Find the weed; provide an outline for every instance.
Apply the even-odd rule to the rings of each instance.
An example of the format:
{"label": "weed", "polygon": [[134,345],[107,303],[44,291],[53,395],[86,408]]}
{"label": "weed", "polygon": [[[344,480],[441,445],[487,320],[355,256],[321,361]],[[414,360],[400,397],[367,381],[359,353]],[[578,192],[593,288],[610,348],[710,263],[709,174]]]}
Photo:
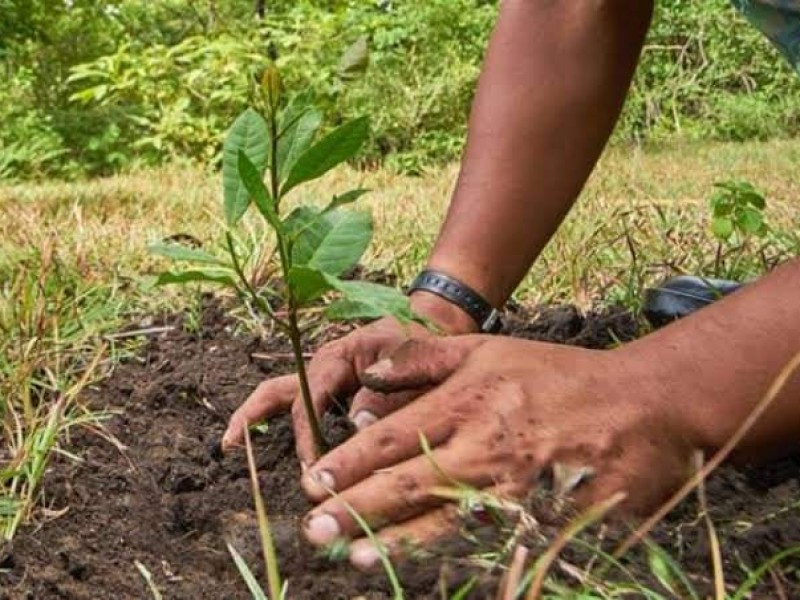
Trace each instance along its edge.
{"label": "weed", "polygon": [[261,587],[256,578],[247,564],[232,544],[228,543],[227,548],[253,599],[254,600],[267,600],[267,596]]}
{"label": "weed", "polygon": [[155,583],[152,573],[147,568],[144,564],[137,560],[135,561],[135,565],[145,582],[152,596],[153,600],[163,600],[163,597]]}
{"label": "weed", "polygon": [[252,492],[255,504],[259,531],[269,588],[271,597],[275,599],[283,598],[283,587],[278,567],[277,556],[271,530],[271,526],[260,489],[257,470],[248,429],[245,426],[244,433],[249,473],[252,487]]}
{"label": "weed", "polygon": [[76,424],[98,426],[98,417],[77,404],[78,395],[100,375],[101,362],[108,355],[108,345],[102,341],[102,335],[115,326],[118,307],[113,287],[86,285],[74,271],[56,257],[54,241],[50,240],[35,250],[26,249],[0,255],[0,403],[0,419],[4,444],[0,474],[0,531],[5,539],[11,539],[19,526],[32,512],[51,453],[57,448],[62,435]]}
{"label": "weed", "polygon": [[[715,184],[716,192],[710,199],[712,218],[710,228],[713,235],[718,242],[714,266],[714,277],[721,277],[724,272],[733,277],[737,271],[736,267],[751,245],[754,239],[764,237],[769,230],[764,218],[765,198],[751,183],[744,181],[727,181]],[[723,262],[726,258],[731,261],[731,266],[723,272]]]}

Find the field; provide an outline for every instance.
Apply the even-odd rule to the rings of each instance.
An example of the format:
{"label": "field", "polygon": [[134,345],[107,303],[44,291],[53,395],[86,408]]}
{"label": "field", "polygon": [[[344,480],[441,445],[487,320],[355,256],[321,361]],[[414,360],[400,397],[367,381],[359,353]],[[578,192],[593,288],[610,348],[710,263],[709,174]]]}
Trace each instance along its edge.
{"label": "field", "polygon": [[[248,592],[225,546],[232,543],[263,582],[246,460],[239,453],[217,462],[209,453],[230,414],[262,378],[291,370],[288,344],[241,309],[233,298],[196,287],[181,290],[154,287],[155,275],[164,265],[145,251],[148,243],[179,234],[215,254],[222,250],[219,175],[190,167],[170,166],[81,183],[20,184],[0,187],[0,415],[3,425],[0,461],[0,525],[7,541],[0,551],[0,598],[248,598]],[[647,332],[638,315],[643,289],[670,275],[686,272],[749,279],[800,252],[799,141],[783,141],[612,148],[604,157],[570,216],[516,294],[509,334],[598,348],[611,346]],[[795,460],[756,469],[723,471],[707,483],[708,511],[693,497],[680,506],[652,535],[659,544],[637,548],[617,564],[603,552],[617,537],[599,527],[576,539],[554,564],[543,589],[553,598],[581,591],[584,598],[624,597],[682,598],[712,595],[723,571],[723,596],[747,598],[753,585],[759,597],[800,597],[799,477]],[[414,177],[382,171],[340,170],[301,192],[297,200],[325,200],[331,187],[370,187],[365,203],[375,216],[377,233],[364,264],[366,272],[404,283],[421,267],[436,233],[457,171],[453,165]],[[278,419],[255,438],[259,470],[290,598],[396,597],[384,574],[357,576],[347,566],[313,554],[297,537],[296,524],[308,507],[296,482],[297,466],[288,424]],[[471,559],[448,549],[440,560],[399,566],[398,573],[407,597],[454,597],[472,580],[471,597],[492,597],[513,557],[495,538],[470,548]],[[709,232],[709,198],[717,181],[749,181],[765,194],[771,233],[740,248],[720,245]],[[244,223],[239,234],[257,248],[267,237],[253,218]],[[531,550],[552,547],[555,530],[544,540],[530,539]],[[722,541],[720,550],[709,535],[706,513]],[[315,345],[341,332],[326,328],[316,335]],[[343,436],[349,433],[343,419],[335,416],[331,424]]]}

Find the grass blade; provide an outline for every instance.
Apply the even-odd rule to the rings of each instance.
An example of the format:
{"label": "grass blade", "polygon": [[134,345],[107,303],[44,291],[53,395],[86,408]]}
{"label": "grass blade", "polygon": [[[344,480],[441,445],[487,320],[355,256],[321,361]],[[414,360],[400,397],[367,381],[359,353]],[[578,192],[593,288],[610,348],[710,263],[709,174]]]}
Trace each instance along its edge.
{"label": "grass blade", "polygon": [[391,562],[385,548],[378,539],[369,525],[363,517],[357,513],[350,504],[346,502],[332,489],[325,487],[326,491],[332,496],[340,500],[349,514],[356,522],[374,546],[378,552],[381,563],[391,586],[394,600],[404,600],[405,596],[402,586]]}
{"label": "grass blade", "polygon": [[238,569],[254,600],[268,600],[267,596],[261,588],[254,575],[244,560],[232,544],[227,543],[227,547]]}
{"label": "grass blade", "polygon": [[[705,484],[705,479],[700,479],[698,486],[698,495],[700,506],[707,530],[711,552],[714,581],[715,596],[715,600],[725,600],[726,596],[722,556],[719,540],[715,527],[710,517],[709,512]],[[702,452],[695,453],[695,459],[698,470],[702,469]]]}
{"label": "grass blade", "polygon": [[772,556],[752,572],[748,578],[736,591],[731,600],[744,600],[750,597],[750,593],[753,587],[760,582],[765,573],[785,559],[793,556],[800,555],[800,546],[796,546],[784,550]]}
{"label": "grass blade", "polygon": [[149,589],[154,600],[163,600],[163,597],[158,589],[150,572],[144,564],[137,560],[133,562],[145,581]]}
{"label": "grass blade", "polygon": [[535,600],[541,597],[542,590],[545,578],[555,560],[570,540],[584,529],[600,519],[621,502],[626,496],[622,493],[617,493],[609,498],[591,506],[582,514],[566,526],[535,564],[534,569],[534,578],[527,596],[527,600]]}
{"label": "grass blade", "polygon": [[268,517],[258,482],[257,472],[248,427],[244,426],[244,433],[248,465],[252,486],[252,490],[258,522],[259,531],[265,564],[265,571],[267,575],[269,592],[272,600],[279,600],[282,596],[281,591],[282,587],[277,558]]}

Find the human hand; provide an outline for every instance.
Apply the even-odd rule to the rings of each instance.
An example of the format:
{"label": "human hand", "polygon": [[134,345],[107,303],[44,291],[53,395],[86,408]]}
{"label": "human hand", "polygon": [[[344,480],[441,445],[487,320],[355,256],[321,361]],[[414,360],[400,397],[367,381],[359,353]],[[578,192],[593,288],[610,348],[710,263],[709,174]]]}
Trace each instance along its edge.
{"label": "human hand", "polygon": [[[385,318],[357,330],[340,339],[324,345],[316,352],[307,369],[313,404],[318,415],[323,414],[333,400],[355,393],[349,413],[356,427],[362,429],[417,397],[424,389],[406,389],[401,392],[384,394],[361,387],[359,379],[365,369],[390,353],[409,339],[430,336],[431,332],[419,325],[403,326],[392,318]],[[291,409],[298,456],[303,464],[309,465],[317,459],[314,441],[300,395],[299,383],[296,375],[292,374],[267,380],[261,383],[245,402],[231,416],[221,444],[223,452],[243,444],[243,431],[245,426],[262,421]],[[411,298],[412,309],[418,314],[427,318],[447,335],[474,331],[475,326],[470,317],[442,299],[427,293],[415,293]]]}
{"label": "human hand", "polygon": [[[363,533],[349,511],[354,510],[376,528],[385,525],[376,535],[391,553],[399,551],[403,540],[425,545],[457,528],[452,510],[431,489],[457,481],[502,497],[521,498],[547,478],[572,479],[553,482],[553,488],[568,490],[578,509],[621,493],[626,496],[616,509],[629,514],[644,513],[660,503],[689,476],[694,443],[690,426],[682,421],[682,411],[652,377],[655,356],[626,347],[608,351],[595,351],[527,341],[474,335],[443,339],[430,338],[408,341],[390,357],[363,371],[362,381],[375,391],[385,392],[438,385],[434,390],[363,431],[322,457],[302,478],[308,496],[323,503],[311,511],[304,522],[304,533],[311,543],[322,546],[340,537],[357,537]],[[379,556],[370,540],[360,539],[351,544],[350,559],[357,567],[370,568]],[[433,451],[429,457],[421,454],[420,434],[424,435]],[[338,493],[330,498],[328,489]]]}

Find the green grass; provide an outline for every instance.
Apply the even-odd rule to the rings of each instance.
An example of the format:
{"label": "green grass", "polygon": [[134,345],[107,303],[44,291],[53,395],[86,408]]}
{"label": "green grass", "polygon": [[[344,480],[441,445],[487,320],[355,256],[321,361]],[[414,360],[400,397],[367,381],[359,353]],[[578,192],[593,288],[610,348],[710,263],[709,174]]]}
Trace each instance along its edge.
{"label": "green grass", "polygon": [[[133,349],[111,335],[125,324],[157,311],[196,306],[198,290],[152,289],[154,276],[165,264],[147,253],[146,244],[177,232],[189,233],[211,252],[222,251],[218,177],[199,170],[173,167],[81,183],[0,186],[0,419],[2,438],[0,453],[0,532],[10,539],[22,524],[37,520],[38,508],[47,504],[47,488],[40,485],[52,452],[70,453],[68,431],[74,426],[102,427],[101,415],[87,411],[83,401],[85,388],[104,374],[120,354]],[[764,192],[768,203],[766,215],[775,232],[761,249],[752,249],[735,269],[736,277],[756,277],[772,261],[800,253],[800,184],[795,171],[800,159],[800,140],[761,143],[693,145],[646,149],[618,147],[605,155],[574,210],[517,292],[520,299],[535,302],[573,302],[582,308],[619,302],[635,308],[642,288],[671,273],[694,272],[709,275],[715,261],[716,243],[708,232],[708,200],[714,182],[732,179],[748,180]],[[457,171],[455,166],[414,178],[383,171],[365,173],[343,170],[299,193],[295,201],[326,201],[330,187],[367,187],[374,191],[365,199],[376,218],[376,236],[367,259],[368,267],[388,270],[407,282],[423,263],[447,205]],[[259,245],[266,235],[254,219],[247,219],[239,235],[250,244]]]}

